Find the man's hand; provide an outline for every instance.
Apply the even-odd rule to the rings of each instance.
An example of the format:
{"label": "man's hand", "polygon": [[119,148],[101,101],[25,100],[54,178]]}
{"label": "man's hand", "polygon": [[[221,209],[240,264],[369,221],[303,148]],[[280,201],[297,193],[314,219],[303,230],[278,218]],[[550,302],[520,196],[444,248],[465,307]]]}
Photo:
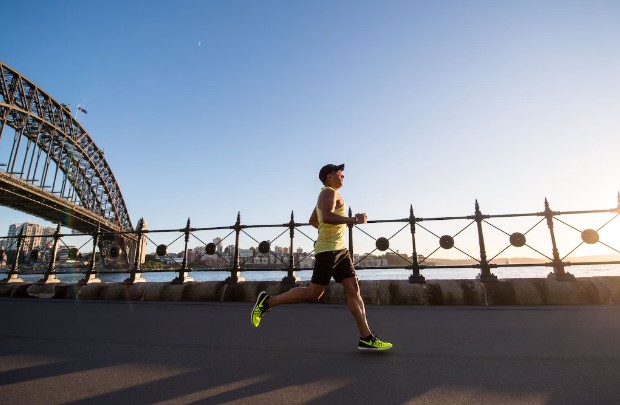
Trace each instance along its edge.
{"label": "man's hand", "polygon": [[367,223],[367,214],[365,213],[357,213],[356,215],[355,213],[356,223],[357,224],[363,224]]}

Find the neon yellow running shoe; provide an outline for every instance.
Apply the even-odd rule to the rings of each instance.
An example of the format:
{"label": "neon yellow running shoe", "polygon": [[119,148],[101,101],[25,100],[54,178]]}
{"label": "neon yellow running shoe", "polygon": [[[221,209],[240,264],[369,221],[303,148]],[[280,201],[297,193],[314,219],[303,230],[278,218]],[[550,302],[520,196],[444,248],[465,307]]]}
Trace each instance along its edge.
{"label": "neon yellow running shoe", "polygon": [[254,327],[258,327],[263,316],[268,310],[268,306],[267,301],[270,297],[265,291],[261,291],[258,296],[254,307],[251,313],[251,322]]}
{"label": "neon yellow running shoe", "polygon": [[390,343],[381,341],[377,336],[373,334],[370,339],[362,338],[359,339],[358,349],[368,351],[381,351],[388,350],[394,346]]}

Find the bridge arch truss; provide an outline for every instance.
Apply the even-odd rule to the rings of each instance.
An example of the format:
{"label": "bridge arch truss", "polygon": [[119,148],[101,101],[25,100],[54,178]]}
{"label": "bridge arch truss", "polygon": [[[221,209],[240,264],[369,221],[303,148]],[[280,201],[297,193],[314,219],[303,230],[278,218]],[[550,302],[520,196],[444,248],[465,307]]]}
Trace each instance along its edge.
{"label": "bridge arch truss", "polygon": [[0,183],[2,194],[0,204],[36,215],[72,228],[71,219],[55,221],[69,210],[83,221],[79,221],[79,230],[85,231],[98,224],[111,231],[127,231],[133,229],[124,199],[114,175],[101,150],[77,120],[71,114],[69,107],[58,102],[35,84],[4,63],[0,62]]}

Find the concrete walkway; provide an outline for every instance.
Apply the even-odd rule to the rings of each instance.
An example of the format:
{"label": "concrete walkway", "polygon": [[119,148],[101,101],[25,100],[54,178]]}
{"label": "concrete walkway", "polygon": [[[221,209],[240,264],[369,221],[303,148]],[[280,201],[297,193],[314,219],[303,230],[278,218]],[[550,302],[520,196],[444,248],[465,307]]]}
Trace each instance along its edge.
{"label": "concrete walkway", "polygon": [[0,298],[0,310],[3,315],[0,332],[0,404],[14,404],[354,404],[617,404],[620,397],[620,306],[557,307],[476,307],[368,306],[368,315],[372,328],[396,347],[385,353],[359,353],[353,320],[345,306],[321,304],[280,307],[270,312],[257,330],[249,322],[250,303],[131,302],[84,301]]}

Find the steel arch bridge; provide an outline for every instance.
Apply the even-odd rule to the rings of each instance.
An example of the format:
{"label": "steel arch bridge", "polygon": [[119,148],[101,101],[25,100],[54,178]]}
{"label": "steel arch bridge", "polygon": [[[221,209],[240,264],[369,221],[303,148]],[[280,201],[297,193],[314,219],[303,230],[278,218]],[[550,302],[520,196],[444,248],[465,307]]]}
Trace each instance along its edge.
{"label": "steel arch bridge", "polygon": [[91,233],[99,226],[103,232],[129,231],[133,229],[122,193],[102,150],[97,146],[91,137],[72,115],[68,107],[58,102],[35,84],[4,63],[0,62],[0,204],[66,226],[79,232]]}

